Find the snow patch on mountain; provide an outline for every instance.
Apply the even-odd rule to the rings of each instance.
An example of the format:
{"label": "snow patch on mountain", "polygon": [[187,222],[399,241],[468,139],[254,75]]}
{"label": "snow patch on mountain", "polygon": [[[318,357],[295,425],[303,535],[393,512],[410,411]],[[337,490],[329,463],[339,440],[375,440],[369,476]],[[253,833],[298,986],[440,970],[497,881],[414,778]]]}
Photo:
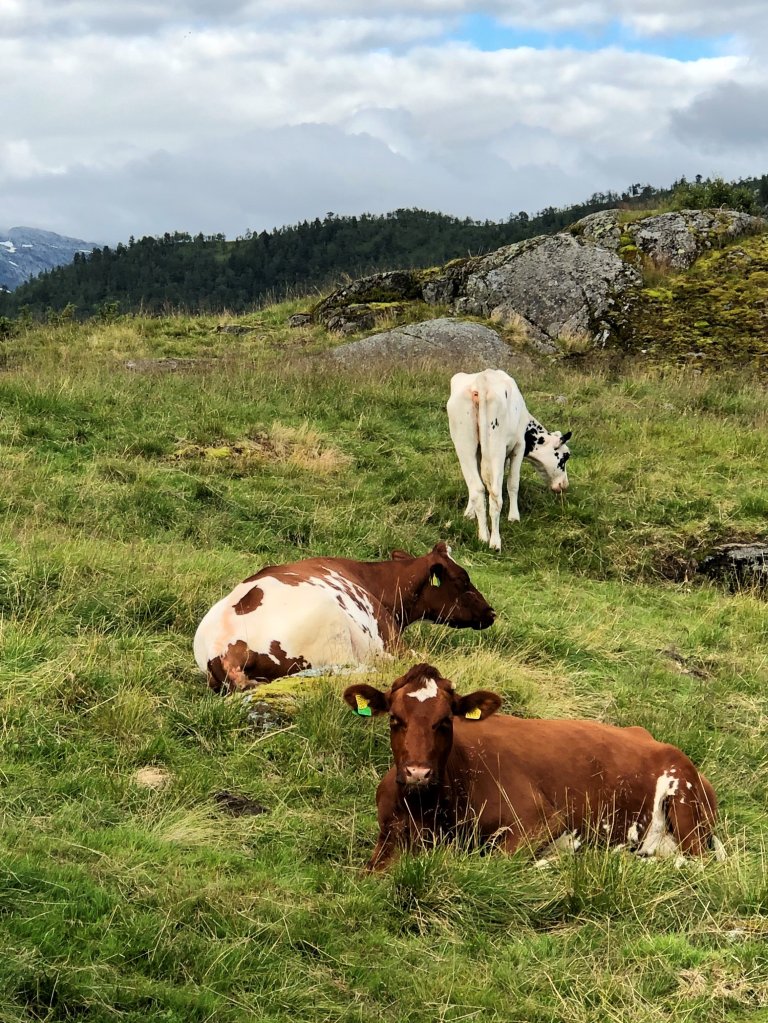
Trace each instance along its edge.
{"label": "snow patch on mountain", "polygon": [[11,291],[34,276],[58,266],[70,263],[78,252],[88,253],[97,247],[97,243],[60,235],[52,232],[26,227],[16,227],[8,229],[0,229],[0,289]]}

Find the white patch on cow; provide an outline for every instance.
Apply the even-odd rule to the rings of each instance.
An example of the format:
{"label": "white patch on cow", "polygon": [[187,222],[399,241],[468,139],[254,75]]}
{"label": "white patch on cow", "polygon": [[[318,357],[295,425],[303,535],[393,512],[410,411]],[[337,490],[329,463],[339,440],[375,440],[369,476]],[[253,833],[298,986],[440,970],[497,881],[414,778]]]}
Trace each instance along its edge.
{"label": "white patch on cow", "polygon": [[548,867],[559,858],[562,854],[575,854],[583,843],[577,832],[573,830],[565,832],[553,840],[542,852],[542,856],[533,863],[538,868]]}
{"label": "white patch on cow", "polygon": [[639,844],[640,839],[639,829],[637,823],[633,823],[627,830],[626,841],[630,846]]}
{"label": "white patch on cow", "polygon": [[[638,855],[648,857],[655,855],[662,857],[668,856],[677,850],[677,844],[669,831],[667,820],[664,811],[664,804],[666,799],[676,794],[679,788],[680,780],[672,775],[674,768],[669,771],[664,771],[656,780],[656,784],[651,819],[642,842],[637,851]],[[675,849],[670,850],[670,841]]]}
{"label": "white patch on cow", "polygon": [[[370,594],[335,571],[291,585],[269,575],[242,583],[210,609],[199,626],[194,641],[195,659],[201,670],[206,672],[209,661],[226,653],[231,644],[243,641],[249,650],[268,656],[275,664],[281,661],[269,650],[275,642],[288,659],[302,659],[315,668],[332,664],[361,664],[385,653]],[[261,603],[253,610],[245,614],[236,614],[235,605],[257,585],[262,593]]]}
{"label": "white patch on cow", "polygon": [[416,699],[420,702],[436,697],[438,693],[437,682],[433,679],[425,679],[422,688],[406,694],[408,696]]}
{"label": "white patch on cow", "polygon": [[686,785],[689,790],[693,787],[691,782],[687,780]]}
{"label": "white patch on cow", "polygon": [[654,852],[655,856],[662,859],[674,856],[679,852],[678,845],[671,833],[667,831],[660,839]]}
{"label": "white patch on cow", "polygon": [[726,849],[722,841],[718,837],[713,835],[712,838],[712,846],[716,862],[724,862],[727,857]]}

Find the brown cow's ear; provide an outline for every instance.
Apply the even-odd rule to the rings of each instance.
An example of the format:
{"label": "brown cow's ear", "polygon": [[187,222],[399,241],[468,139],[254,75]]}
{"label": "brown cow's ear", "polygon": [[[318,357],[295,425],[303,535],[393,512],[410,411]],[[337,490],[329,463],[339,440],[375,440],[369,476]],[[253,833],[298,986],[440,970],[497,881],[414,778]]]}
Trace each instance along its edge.
{"label": "brown cow's ear", "polygon": [[343,698],[356,713],[361,716],[375,716],[386,713],[389,708],[389,699],[387,695],[379,690],[367,684],[359,684],[348,687],[344,692]]}
{"label": "brown cow's ear", "polygon": [[447,544],[443,541],[438,541],[434,546],[431,553],[446,556],[450,556],[450,549]]}
{"label": "brown cow's ear", "polygon": [[445,569],[442,563],[436,562],[430,570],[429,577],[429,582],[432,587],[437,587],[441,586],[445,575]]}
{"label": "brown cow's ear", "polygon": [[494,714],[501,707],[502,699],[496,694],[482,689],[465,696],[454,695],[453,706],[453,712],[455,717],[462,717],[468,720],[482,720]]}
{"label": "brown cow's ear", "polygon": [[405,551],[398,549],[396,549],[391,552],[391,560],[399,561],[408,560],[413,560],[413,556]]}

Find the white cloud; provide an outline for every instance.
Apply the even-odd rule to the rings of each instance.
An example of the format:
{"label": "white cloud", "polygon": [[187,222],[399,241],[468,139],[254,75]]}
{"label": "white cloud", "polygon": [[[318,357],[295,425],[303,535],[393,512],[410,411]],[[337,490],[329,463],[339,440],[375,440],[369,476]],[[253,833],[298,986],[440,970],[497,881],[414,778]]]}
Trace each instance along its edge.
{"label": "white cloud", "polygon": [[563,204],[640,179],[662,184],[683,173],[760,174],[768,87],[768,69],[760,51],[764,37],[762,5],[739,0],[727,10],[730,31],[739,23],[744,35],[719,57],[685,61],[609,47],[589,53],[570,48],[520,48],[484,52],[467,41],[447,41],[463,13],[496,13],[514,24],[553,31],[621,23],[639,33],[724,32],[724,10],[712,0],[683,0],[673,8],[654,0],[567,4],[558,0],[475,3],[471,0],[328,1],[319,9],[314,0],[195,0],[109,4],[92,0],[3,0],[3,37],[0,41],[0,92],[4,97],[3,141],[0,145],[1,219],[107,240],[177,229],[234,234],[334,212],[378,211],[414,205],[470,216],[500,218],[513,211]]}

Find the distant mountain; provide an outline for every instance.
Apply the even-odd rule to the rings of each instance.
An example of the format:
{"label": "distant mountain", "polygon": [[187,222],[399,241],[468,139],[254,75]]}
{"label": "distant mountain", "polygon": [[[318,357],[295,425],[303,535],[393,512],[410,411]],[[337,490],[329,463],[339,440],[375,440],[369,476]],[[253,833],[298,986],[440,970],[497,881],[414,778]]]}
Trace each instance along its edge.
{"label": "distant mountain", "polygon": [[4,288],[11,291],[37,274],[72,262],[76,253],[88,253],[97,247],[96,243],[68,237],[47,231],[24,227],[16,227],[6,231],[0,228],[0,289]]}

